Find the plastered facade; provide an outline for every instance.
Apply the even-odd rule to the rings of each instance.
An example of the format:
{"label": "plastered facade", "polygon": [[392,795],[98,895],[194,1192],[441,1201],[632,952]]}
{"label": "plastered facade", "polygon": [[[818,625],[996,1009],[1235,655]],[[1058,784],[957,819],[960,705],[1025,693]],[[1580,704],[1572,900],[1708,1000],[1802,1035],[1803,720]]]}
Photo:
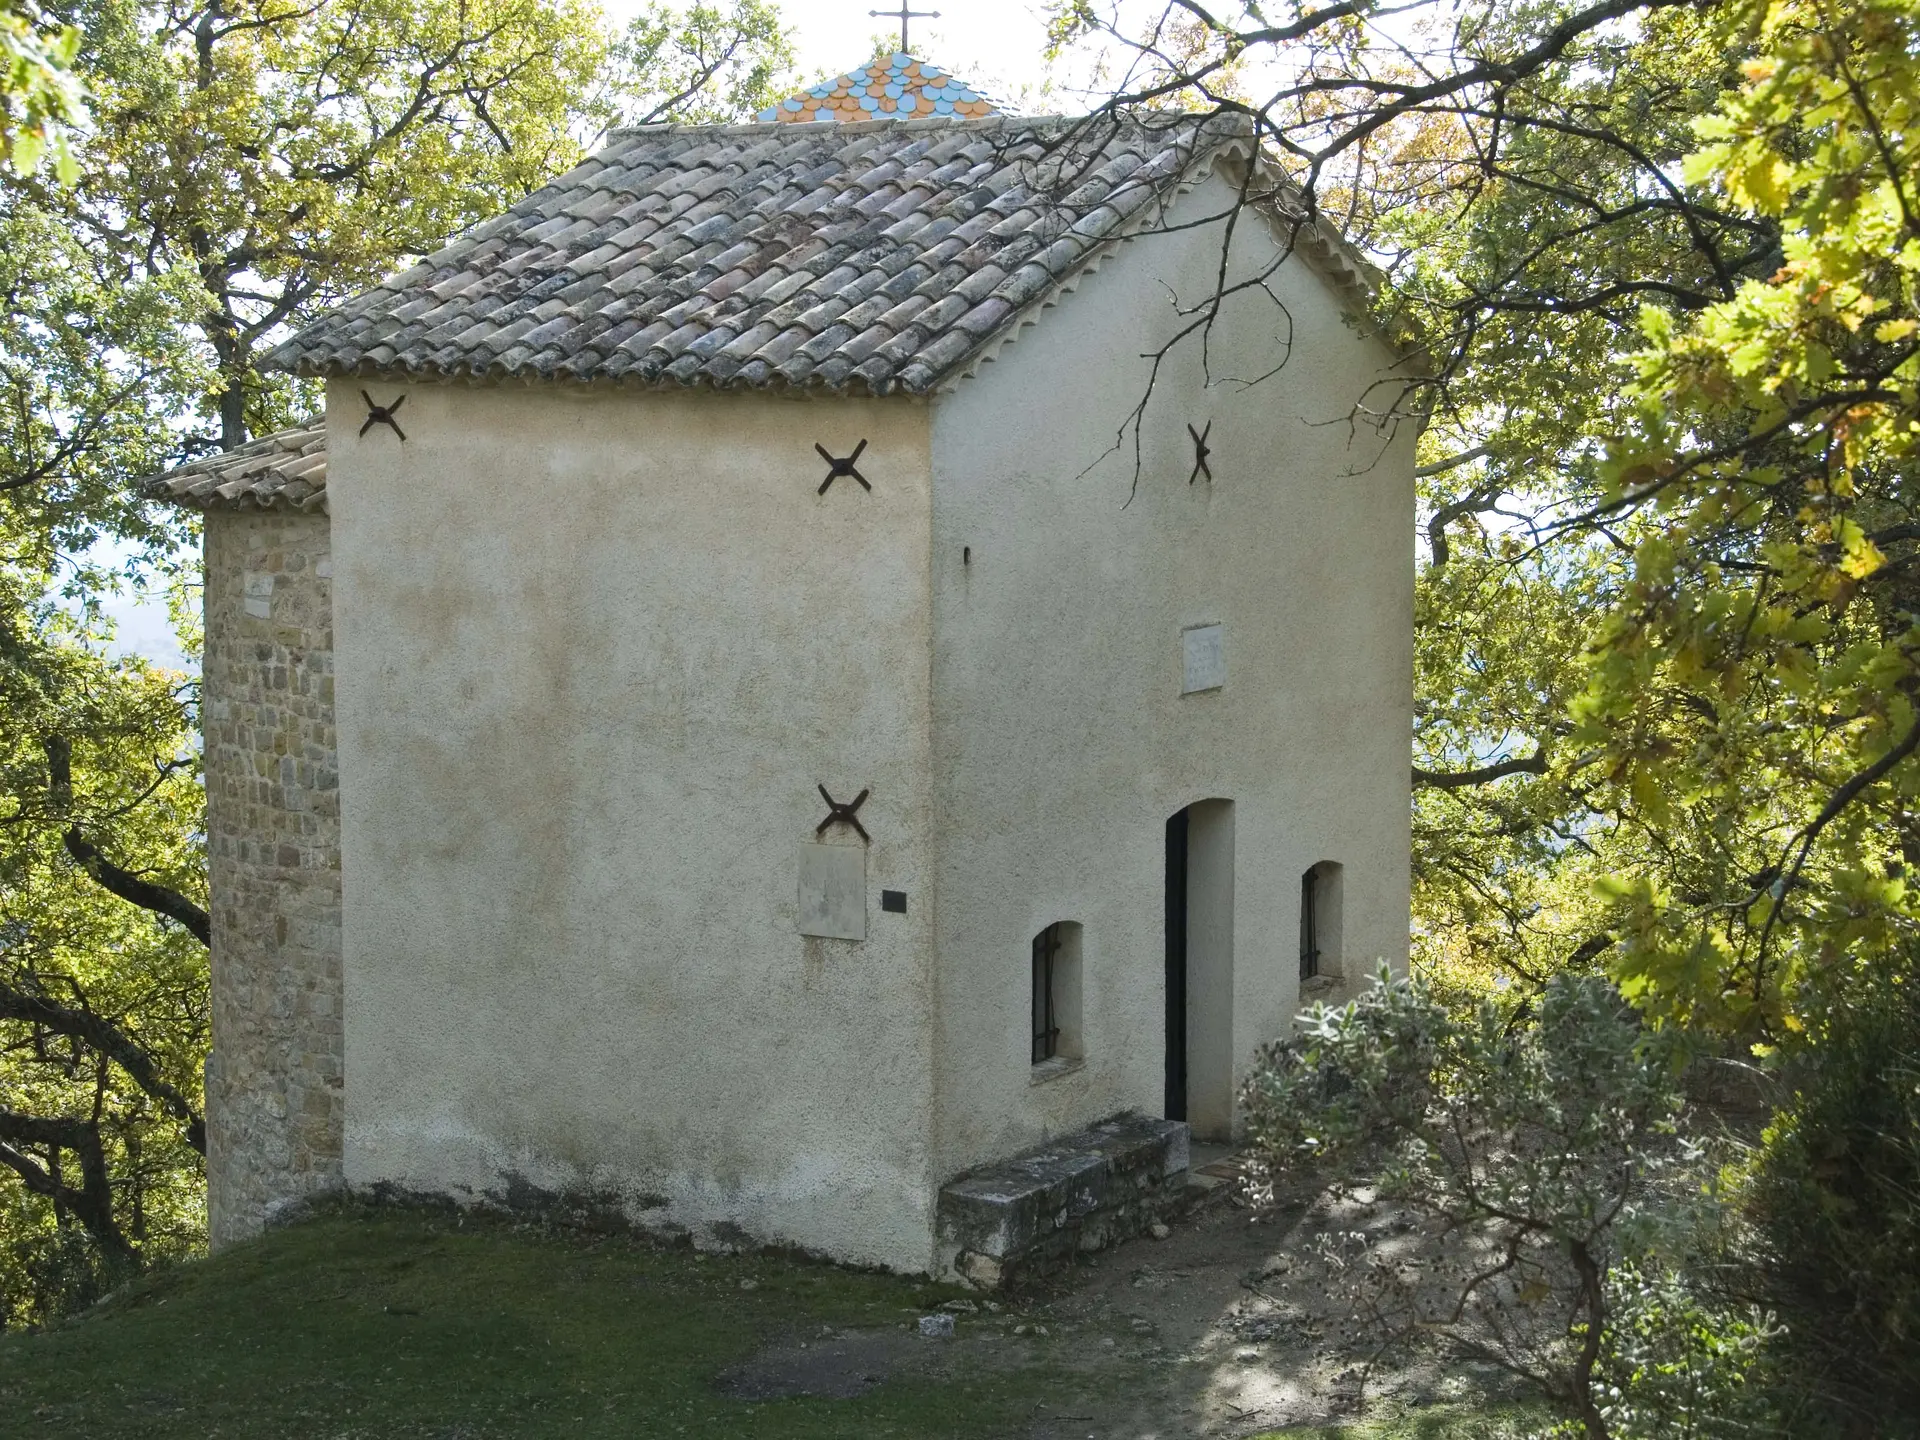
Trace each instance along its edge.
{"label": "plastered facade", "polygon": [[[936,1168],[953,1174],[1128,1108],[1164,1113],[1164,822],[1199,801],[1191,831],[1188,910],[1190,1118],[1202,1136],[1231,1131],[1230,1099],[1256,1046],[1282,1032],[1299,1008],[1299,875],[1318,860],[1343,864],[1342,947],[1349,979],[1407,959],[1410,837],[1406,775],[1412,701],[1413,422],[1377,427],[1366,419],[1401,398],[1394,355],[1349,326],[1333,293],[1298,259],[1226,301],[1208,336],[1175,347],[1154,377],[1147,359],[1213,291],[1232,188],[1214,177],[1173,207],[1161,229],[1132,241],[934,407],[934,698],[939,867]],[[1084,1063],[1039,1084],[1030,1072],[1027,966],[1031,936],[1057,920],[1080,923]],[[1223,626],[1225,685],[1183,695],[1183,629]],[[1238,227],[1232,281],[1269,269],[1279,239],[1249,214]],[[1190,425],[1207,436],[1212,477],[1196,476]],[[1137,432],[1127,419],[1152,386]]]}
{"label": "plastered facade", "polygon": [[279,1209],[340,1183],[344,1106],[340,934],[339,785],[334,745],[330,534],[326,515],[255,509],[213,509],[205,518],[203,721],[212,929],[212,1047],[206,1071],[210,1240],[215,1247],[253,1233]]}
{"label": "plastered facade", "polygon": [[[364,407],[356,382],[329,391],[346,904],[346,1179],[479,1198],[592,1191],[639,1223],[716,1239],[780,1240],[853,1260],[924,1271],[931,1256],[932,816],[928,648],[930,487],[926,407],[906,401],[799,401],[762,395],[407,385],[404,442],[384,426],[356,435]],[[796,857],[827,813],[816,786],[847,802],[863,790],[870,911],[863,942],[800,935]],[[819,495],[817,443],[845,456],[863,439],[868,492],[846,477]],[[882,887],[911,896],[906,915],[879,910]],[[860,845],[850,826],[834,826],[825,842]]]}

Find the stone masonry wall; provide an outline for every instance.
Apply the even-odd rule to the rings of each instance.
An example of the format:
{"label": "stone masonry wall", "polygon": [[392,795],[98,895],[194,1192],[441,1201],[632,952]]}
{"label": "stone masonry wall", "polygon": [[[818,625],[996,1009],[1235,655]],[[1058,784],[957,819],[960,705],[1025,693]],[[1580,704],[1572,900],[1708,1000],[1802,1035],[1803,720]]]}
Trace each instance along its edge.
{"label": "stone masonry wall", "polygon": [[325,513],[213,508],[205,525],[205,643],[203,697],[212,931],[212,1052],[207,1063],[209,1234],[214,1247],[254,1234],[279,1211],[341,1183],[343,1099],[338,773],[335,753],[329,521]]}
{"label": "stone masonry wall", "polygon": [[1188,1200],[1189,1137],[1187,1124],[1125,1113],[1056,1140],[1046,1146],[958,1177],[940,1189],[936,1213],[938,1275],[986,1290],[1013,1288],[1067,1268],[1079,1254],[1100,1250],[1144,1232],[1179,1212]]}

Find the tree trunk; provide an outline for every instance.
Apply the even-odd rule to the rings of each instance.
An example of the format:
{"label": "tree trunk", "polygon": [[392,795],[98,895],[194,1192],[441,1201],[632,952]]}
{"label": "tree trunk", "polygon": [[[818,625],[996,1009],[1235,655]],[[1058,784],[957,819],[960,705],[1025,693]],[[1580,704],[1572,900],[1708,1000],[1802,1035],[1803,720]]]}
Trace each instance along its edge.
{"label": "tree trunk", "polygon": [[[117,1264],[137,1261],[138,1253],[122,1233],[114,1217],[112,1187],[97,1126],[87,1121],[65,1118],[45,1119],[0,1109],[0,1162],[17,1173],[29,1189],[52,1200],[56,1206],[79,1220],[109,1258]],[[82,1184],[78,1187],[69,1184],[60,1173],[57,1152],[64,1149],[73,1152],[81,1162]],[[38,1164],[21,1149],[21,1145],[45,1146],[55,1151],[47,1165]]]}
{"label": "tree trunk", "polygon": [[1573,1402],[1587,1440],[1610,1440],[1610,1431],[1593,1397],[1593,1380],[1606,1316],[1603,1277],[1587,1246],[1581,1240],[1570,1240],[1569,1245],[1570,1258],[1580,1280],[1581,1306],[1585,1312],[1585,1332],[1573,1369],[1571,1390]]}
{"label": "tree trunk", "polygon": [[229,376],[227,387],[221,392],[219,406],[221,422],[221,446],[223,450],[232,450],[247,441],[245,414],[245,391],[239,375]]}

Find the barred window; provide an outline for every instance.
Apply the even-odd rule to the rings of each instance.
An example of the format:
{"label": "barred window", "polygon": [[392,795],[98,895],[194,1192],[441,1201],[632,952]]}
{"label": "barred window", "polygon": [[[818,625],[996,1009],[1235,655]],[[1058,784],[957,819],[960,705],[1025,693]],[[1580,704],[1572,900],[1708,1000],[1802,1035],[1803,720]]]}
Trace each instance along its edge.
{"label": "barred window", "polygon": [[1321,976],[1338,976],[1340,972],[1341,865],[1323,860],[1308,868],[1301,876],[1300,912],[1300,979],[1305,980]]}
{"label": "barred window", "polygon": [[1036,1066],[1055,1059],[1076,1059],[1081,1057],[1080,1016],[1080,925],[1070,922],[1055,922],[1034,936],[1031,946],[1032,1012],[1031,1062]]}

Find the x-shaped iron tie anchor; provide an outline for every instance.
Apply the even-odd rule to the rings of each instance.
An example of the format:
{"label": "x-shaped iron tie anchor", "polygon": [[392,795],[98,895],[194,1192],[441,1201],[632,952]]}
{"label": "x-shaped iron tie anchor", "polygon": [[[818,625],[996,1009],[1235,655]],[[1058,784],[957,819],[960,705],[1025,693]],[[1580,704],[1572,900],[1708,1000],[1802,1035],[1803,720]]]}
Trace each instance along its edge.
{"label": "x-shaped iron tie anchor", "polygon": [[816,493],[824,495],[835,479],[844,476],[854,479],[866,490],[871,492],[872,487],[856,468],[856,463],[869,442],[863,438],[849,457],[841,458],[835,457],[816,441],[815,450],[832,467]]}
{"label": "x-shaped iron tie anchor", "polygon": [[1198,431],[1188,422],[1187,427],[1195,445],[1195,464],[1189,479],[1190,485],[1203,474],[1211,482],[1213,478],[1208,462],[1211,451],[1206,441],[1211,429],[1210,419],[1203,430]]}
{"label": "x-shaped iron tie anchor", "polygon": [[395,413],[404,403],[406,397],[404,393],[388,405],[382,406],[373,401],[365,389],[360,392],[368,408],[368,415],[358,434],[363,437],[375,424],[383,423],[390,427],[404,443],[407,437],[395,418]]}
{"label": "x-shaped iron tie anchor", "polygon": [[855,814],[869,797],[870,788],[864,789],[849,803],[842,803],[835,800],[823,785],[818,785],[819,792],[831,812],[816,828],[816,837],[823,835],[836,821],[848,824],[866,841],[870,842],[871,838]]}

